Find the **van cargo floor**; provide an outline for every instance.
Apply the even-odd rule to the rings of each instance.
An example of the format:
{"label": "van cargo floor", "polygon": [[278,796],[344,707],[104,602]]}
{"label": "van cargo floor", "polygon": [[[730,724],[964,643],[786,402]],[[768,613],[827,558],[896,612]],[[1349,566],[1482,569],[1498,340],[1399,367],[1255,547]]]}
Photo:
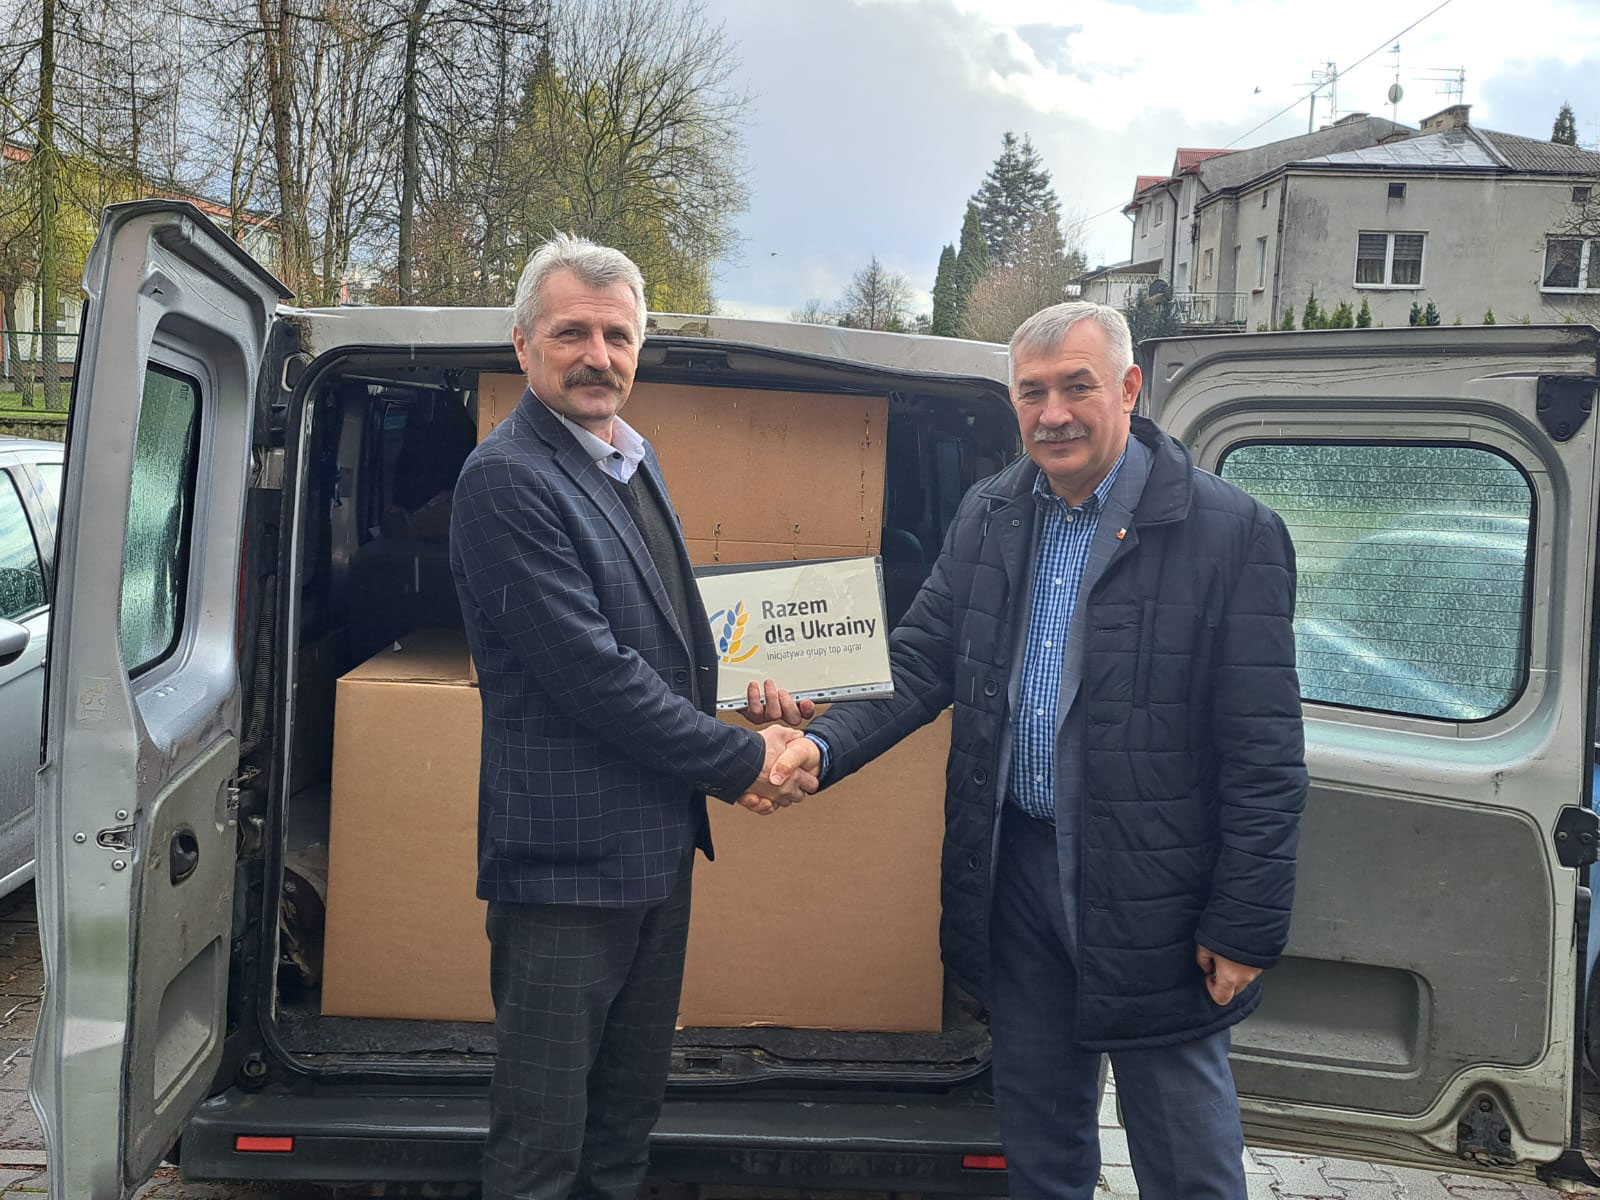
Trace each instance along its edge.
{"label": "van cargo floor", "polygon": [[[899,1073],[922,1070],[961,1074],[983,1065],[990,1055],[987,1028],[962,1005],[947,1005],[946,1032],[936,1034],[866,1033],[774,1028],[690,1028],[677,1031],[674,1068],[694,1078],[749,1074],[753,1066],[786,1073],[821,1066],[871,1071],[875,1068]],[[408,1057],[435,1059],[486,1059],[494,1055],[493,1027],[488,1023],[380,1019],[319,1016],[310,1005],[281,1005],[276,1029],[285,1048],[295,1055],[315,1060]]]}

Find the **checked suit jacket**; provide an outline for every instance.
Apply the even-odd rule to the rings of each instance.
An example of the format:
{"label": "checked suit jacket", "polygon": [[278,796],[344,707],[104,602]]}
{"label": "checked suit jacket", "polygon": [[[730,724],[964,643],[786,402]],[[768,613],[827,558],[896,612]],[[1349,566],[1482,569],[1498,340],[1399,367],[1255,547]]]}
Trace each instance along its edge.
{"label": "checked suit jacket", "polygon": [[[455,490],[450,539],[451,563],[480,685],[483,719],[480,784],[478,897],[486,900],[607,906],[653,904],[668,895],[693,844],[711,854],[705,794],[732,798],[752,784],[764,764],[764,745],[758,734],[715,719],[716,656],[676,519],[672,524],[693,611],[690,630],[680,630],[659,573],[613,482],[532,391],[468,456]],[[648,447],[640,468],[661,499],[668,495],[653,450]]]}

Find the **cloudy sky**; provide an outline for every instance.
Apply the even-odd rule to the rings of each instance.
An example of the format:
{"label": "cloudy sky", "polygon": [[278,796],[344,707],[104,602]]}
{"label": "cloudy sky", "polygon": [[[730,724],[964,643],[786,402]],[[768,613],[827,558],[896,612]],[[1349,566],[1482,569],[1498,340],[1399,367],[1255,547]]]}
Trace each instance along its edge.
{"label": "cloudy sky", "polygon": [[[723,22],[742,59],[741,83],[753,94],[745,143],[751,190],[741,256],[721,267],[717,297],[728,314],[782,318],[810,297],[832,302],[872,253],[906,274],[926,302],[941,247],[957,238],[963,207],[997,154],[1004,130],[1030,134],[1068,211],[1085,217],[1084,242],[1091,265],[1127,259],[1130,230],[1120,211],[1138,174],[1167,173],[1176,147],[1251,146],[1306,131],[1311,74],[1331,61],[1339,66],[1338,110],[1388,116],[1397,60],[1389,50],[1399,34],[1400,120],[1411,125],[1450,102],[1435,77],[1465,67],[1465,94],[1475,125],[1546,138],[1563,99],[1574,104],[1581,142],[1600,143],[1600,3],[1591,0],[1342,0],[802,0],[705,0],[708,17]],[[1318,97],[1317,124],[1328,119],[1327,92]]]}

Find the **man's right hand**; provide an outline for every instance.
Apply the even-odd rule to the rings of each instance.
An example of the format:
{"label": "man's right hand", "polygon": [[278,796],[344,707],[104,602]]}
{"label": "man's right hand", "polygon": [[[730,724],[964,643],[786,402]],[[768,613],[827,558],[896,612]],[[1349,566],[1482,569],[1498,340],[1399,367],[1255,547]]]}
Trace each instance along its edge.
{"label": "man's right hand", "polygon": [[806,738],[795,729],[781,726],[770,726],[759,731],[766,745],[766,758],[760,776],[737,802],[742,806],[762,816],[795,803],[819,788],[820,751],[815,742]]}

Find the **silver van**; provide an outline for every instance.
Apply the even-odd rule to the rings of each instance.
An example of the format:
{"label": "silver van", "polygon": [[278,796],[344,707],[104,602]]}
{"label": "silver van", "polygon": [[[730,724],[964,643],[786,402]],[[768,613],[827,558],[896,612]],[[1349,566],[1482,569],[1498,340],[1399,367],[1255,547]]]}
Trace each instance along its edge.
{"label": "silver van", "polygon": [[[296,967],[284,899],[296,848],[327,824],[331,681],[391,636],[380,573],[365,575],[405,450],[418,414],[470,403],[481,371],[515,372],[505,310],[290,308],[283,288],[191,206],[144,201],[108,210],[86,274],[90,300],[68,446],[40,794],[38,893],[47,982],[33,1077],[56,1191],[74,1197],[126,1197],[170,1153],[189,1178],[459,1184],[477,1178],[493,1043],[482,1025],[332,1017]],[[1147,347],[1145,409],[1211,469],[1265,497],[1286,516],[1300,552],[1301,614],[1317,626],[1305,695],[1311,780],[1291,945],[1256,1015],[1237,1030],[1232,1055],[1251,1143],[1516,1179],[1585,1175],[1580,1108],[1587,890],[1598,822],[1590,811],[1600,444],[1592,415],[1600,337],[1594,329],[1506,326],[1184,338]],[[679,1182],[961,1194],[1005,1192],[982,1012],[953,992],[938,1034],[846,1034],[790,1029],[683,1029],[666,1111],[652,1143],[656,1173]],[[885,563],[891,611],[913,594],[966,487],[1019,452],[1001,346],[778,324],[658,317],[640,359],[640,380],[888,397]],[[778,485],[804,491],[804,463]]]}

